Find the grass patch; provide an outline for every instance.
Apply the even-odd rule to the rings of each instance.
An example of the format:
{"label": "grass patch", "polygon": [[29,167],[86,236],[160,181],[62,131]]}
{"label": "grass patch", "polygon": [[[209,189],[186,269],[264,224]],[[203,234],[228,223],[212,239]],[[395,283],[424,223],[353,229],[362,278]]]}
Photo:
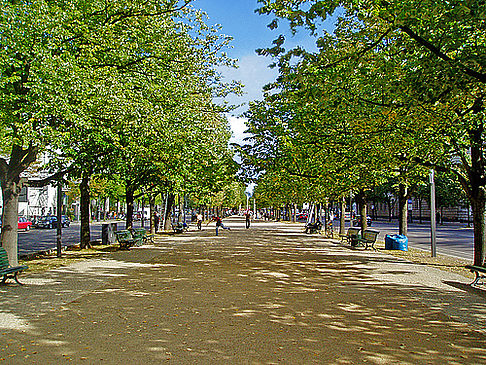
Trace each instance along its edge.
{"label": "grass patch", "polygon": [[97,245],[90,249],[82,249],[77,246],[70,247],[63,251],[61,257],[57,257],[56,252],[54,252],[47,254],[40,254],[30,258],[22,260],[20,260],[20,264],[29,266],[28,273],[34,273],[43,272],[72,264],[76,262],[102,257],[118,249],[118,245]]}
{"label": "grass patch", "polygon": [[437,254],[437,257],[431,257],[430,251],[421,250],[408,247],[408,251],[392,250],[384,250],[384,243],[377,243],[376,247],[386,253],[399,258],[418,264],[430,266],[446,271],[456,273],[469,278],[473,278],[475,276],[467,269],[463,266],[470,264],[468,260]]}

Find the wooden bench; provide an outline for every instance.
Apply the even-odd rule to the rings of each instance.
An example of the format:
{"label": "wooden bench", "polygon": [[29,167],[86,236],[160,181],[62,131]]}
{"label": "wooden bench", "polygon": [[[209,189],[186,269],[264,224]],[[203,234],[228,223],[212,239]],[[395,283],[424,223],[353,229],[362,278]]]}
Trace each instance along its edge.
{"label": "wooden bench", "polygon": [[8,278],[13,278],[17,284],[22,285],[19,281],[17,275],[24,270],[28,269],[28,266],[22,265],[13,267],[9,265],[8,256],[6,250],[2,247],[0,247],[0,273],[3,277],[1,282],[1,286],[5,284]]}
{"label": "wooden bench", "polygon": [[155,236],[155,234],[149,234],[146,232],[148,231],[143,228],[137,228],[133,229],[133,235],[134,239],[137,239],[141,241],[139,242],[146,243],[149,241],[152,243],[154,242],[153,239]]}
{"label": "wooden bench", "polygon": [[474,272],[476,276],[474,280],[470,285],[474,285],[478,284],[479,281],[485,278],[486,278],[486,275],[482,275],[482,274],[486,274],[486,267],[480,266],[470,265],[466,265],[465,268],[469,269],[473,274]]}
{"label": "wooden bench", "polygon": [[356,227],[350,227],[345,235],[341,234],[340,235],[342,244],[343,243],[351,243],[353,239],[357,238],[361,229],[362,228]]}
{"label": "wooden bench", "polygon": [[358,246],[365,246],[365,250],[366,249],[370,246],[373,250],[377,250],[374,246],[375,243],[380,232],[375,230],[367,229],[362,232],[361,237],[357,236],[357,237],[352,239],[351,241],[351,245],[355,247]]}
{"label": "wooden bench", "polygon": [[115,232],[117,239],[121,249],[128,249],[132,246],[138,245],[140,241],[140,239],[135,239],[132,234],[129,230],[121,230]]}

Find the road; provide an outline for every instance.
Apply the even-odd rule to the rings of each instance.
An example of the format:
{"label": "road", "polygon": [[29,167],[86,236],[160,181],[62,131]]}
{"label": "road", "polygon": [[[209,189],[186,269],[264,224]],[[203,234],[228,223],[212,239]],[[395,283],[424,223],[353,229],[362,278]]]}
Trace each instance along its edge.
{"label": "road", "polygon": [[[19,231],[18,239],[19,255],[23,255],[55,249],[57,245],[57,241],[56,237],[57,233],[57,229],[32,229],[29,231]],[[63,246],[71,246],[80,243],[80,222],[73,222],[70,226],[62,229],[62,240]],[[106,222],[95,222],[97,221],[91,223],[90,228],[91,236],[91,240],[101,240],[102,224]],[[118,223],[118,229],[124,227],[124,223]]]}
{"label": "road", "polygon": [[[468,227],[464,224],[454,223],[445,223],[437,226],[437,253],[455,257],[471,261],[473,260],[473,227]],[[408,230],[409,247],[431,251],[430,226],[429,222],[421,224],[417,223],[409,223]],[[385,234],[398,234],[398,222],[374,221],[371,227],[379,230],[380,234],[378,240],[384,240]]]}
{"label": "road", "polygon": [[[473,260],[473,229],[467,227],[463,224],[451,223],[448,223],[438,226],[437,233],[437,253],[456,257],[471,261]],[[56,229],[34,229],[26,232],[19,232],[19,254],[23,255],[35,252],[48,250],[56,248]],[[430,226],[426,224],[410,223],[408,235],[409,241],[409,247],[430,251]],[[390,222],[384,221],[374,221],[371,227],[379,230],[380,234],[378,240],[384,240],[385,234],[398,234],[398,223],[395,221]],[[79,223],[72,223],[69,228],[64,228],[62,237],[63,245],[73,245],[79,243]],[[91,240],[101,240],[102,222],[91,222]],[[336,220],[333,226],[338,227],[339,222]],[[119,223],[119,227],[124,225]]]}

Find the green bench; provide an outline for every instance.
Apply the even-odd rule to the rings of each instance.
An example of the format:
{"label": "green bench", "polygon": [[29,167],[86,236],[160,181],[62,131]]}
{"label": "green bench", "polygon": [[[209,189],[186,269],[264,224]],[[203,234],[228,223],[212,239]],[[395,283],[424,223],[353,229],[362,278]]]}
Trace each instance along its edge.
{"label": "green bench", "polygon": [[353,247],[360,246],[364,246],[366,250],[370,246],[373,250],[377,250],[374,246],[375,243],[380,232],[375,230],[367,229],[365,230],[364,230],[361,236],[356,237],[351,240],[351,244]]}
{"label": "green bench", "polygon": [[183,223],[181,222],[177,222],[179,223],[172,223],[171,225],[174,232],[175,233],[179,233],[179,234],[184,232],[185,228]]}
{"label": "green bench", "polygon": [[142,244],[142,240],[138,237],[134,237],[134,235],[128,230],[121,230],[115,232],[117,239],[121,249],[128,249],[133,246],[138,246]]}
{"label": "green bench", "polygon": [[345,234],[340,234],[342,244],[343,243],[352,243],[354,239],[358,238],[358,236],[361,230],[361,228],[357,227],[349,227],[347,233]]}
{"label": "green bench", "polygon": [[0,273],[3,277],[1,282],[1,286],[5,284],[7,279],[10,278],[14,279],[19,285],[24,285],[18,281],[17,275],[24,270],[28,269],[28,266],[22,265],[13,267],[9,265],[8,256],[6,250],[2,247],[0,247]]}
{"label": "green bench", "polygon": [[474,285],[478,284],[479,281],[485,278],[486,278],[486,275],[482,275],[482,274],[486,274],[486,267],[473,265],[467,265],[464,267],[468,269],[477,276],[475,277],[474,281],[469,285]]}
{"label": "green bench", "polygon": [[154,240],[155,234],[149,234],[146,229],[142,228],[136,228],[134,229],[133,230],[133,235],[134,239],[137,239],[141,241],[139,242],[146,243],[149,241],[154,244]]}

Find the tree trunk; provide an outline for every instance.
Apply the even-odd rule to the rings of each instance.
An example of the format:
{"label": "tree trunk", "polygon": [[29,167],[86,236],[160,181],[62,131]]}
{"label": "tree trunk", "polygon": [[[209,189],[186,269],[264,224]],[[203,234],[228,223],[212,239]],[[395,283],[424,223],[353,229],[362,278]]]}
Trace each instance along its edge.
{"label": "tree trunk", "polygon": [[83,174],[80,186],[80,213],[81,219],[80,234],[80,244],[81,248],[91,248],[90,239],[90,194],[89,181],[90,179],[88,175]]}
{"label": "tree trunk", "polygon": [[1,239],[2,247],[6,250],[9,260],[10,266],[18,266],[18,200],[22,185],[19,178],[18,181],[6,181],[3,178],[1,182],[2,187],[3,201],[3,213],[2,222]]}
{"label": "tree trunk", "polygon": [[18,266],[18,201],[23,182],[20,177],[21,173],[27,169],[36,159],[38,152],[38,148],[34,146],[31,142],[25,150],[22,146],[13,144],[8,161],[4,158],[0,158],[0,181],[3,197],[3,216],[2,222],[3,226],[0,238],[2,247],[6,250],[10,265],[14,266]]}
{"label": "tree trunk", "polygon": [[166,201],[166,207],[165,212],[166,210],[164,226],[164,230],[170,230],[171,228],[171,214],[173,205],[175,201],[175,195],[172,193],[168,193]]}
{"label": "tree trunk", "polygon": [[360,191],[355,197],[356,203],[357,201],[360,216],[361,220],[361,227],[363,231],[367,229],[368,228],[367,223],[367,205],[366,196],[364,191]]}
{"label": "tree trunk", "polygon": [[422,223],[422,200],[420,197],[418,201],[419,203],[419,223]]}
{"label": "tree trunk", "polygon": [[398,199],[399,203],[399,235],[408,235],[408,211],[407,202],[409,197],[408,190],[405,184],[399,184],[399,195]]}
{"label": "tree trunk", "polygon": [[342,235],[346,234],[345,233],[345,220],[346,202],[345,197],[343,196],[340,203],[341,208],[340,221],[340,229],[339,233]]}
{"label": "tree trunk", "polygon": [[149,225],[151,234],[155,234],[155,213],[156,215],[155,208],[155,196],[151,194],[149,196],[149,201],[150,219],[150,223]]}
{"label": "tree trunk", "polygon": [[134,199],[135,187],[130,181],[126,181],[126,203],[127,207],[126,220],[126,229],[132,229],[133,227],[133,223],[134,203]]}
{"label": "tree trunk", "polygon": [[485,259],[486,253],[485,249],[486,243],[486,237],[485,233],[486,227],[486,200],[479,197],[471,201],[473,217],[474,244],[474,265],[483,266],[485,263]]}
{"label": "tree trunk", "polygon": [[178,201],[178,211],[177,222],[180,223],[182,222],[182,218],[183,204],[180,193],[177,195]]}
{"label": "tree trunk", "polygon": [[141,219],[141,227],[144,228],[145,226],[145,195],[142,195],[141,200],[141,212],[142,210]]}

